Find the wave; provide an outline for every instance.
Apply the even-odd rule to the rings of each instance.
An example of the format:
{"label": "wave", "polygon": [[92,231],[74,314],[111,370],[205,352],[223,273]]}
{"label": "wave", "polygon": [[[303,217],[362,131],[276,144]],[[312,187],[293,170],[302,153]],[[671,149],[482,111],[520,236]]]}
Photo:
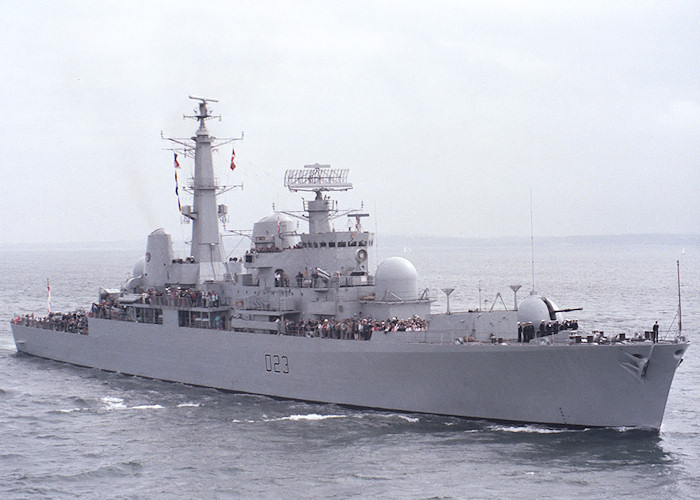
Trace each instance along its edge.
{"label": "wave", "polygon": [[56,410],[56,412],[61,413],[70,413],[75,412],[84,411],[87,409],[85,408],[72,408],[68,409],[62,409]]}
{"label": "wave", "polygon": [[165,408],[161,405],[157,404],[153,405],[137,405],[129,408],[132,409],[140,410],[143,409],[161,409]]}
{"label": "wave", "polygon": [[397,417],[411,423],[416,423],[420,421],[420,418],[418,417],[412,417],[404,415],[398,414]]}
{"label": "wave", "polygon": [[299,415],[291,415],[283,417],[273,418],[265,418],[262,420],[266,422],[281,421],[289,420],[292,421],[319,421],[328,419],[343,418],[347,418],[347,415],[323,415],[312,413],[313,414]]}
{"label": "wave", "polygon": [[105,409],[110,410],[126,410],[130,409],[134,410],[157,409],[163,409],[164,406],[157,404],[146,404],[130,406],[127,406],[122,398],[114,397],[102,397],[101,400]]}
{"label": "wave", "polygon": [[104,407],[109,410],[119,410],[128,408],[124,403],[122,398],[112,397],[106,396],[101,398],[101,403],[102,401]]}
{"label": "wave", "polygon": [[524,425],[520,426],[516,425],[487,425],[486,430],[501,432],[522,433],[551,434],[579,432],[586,432],[590,429],[551,428],[532,425]]}

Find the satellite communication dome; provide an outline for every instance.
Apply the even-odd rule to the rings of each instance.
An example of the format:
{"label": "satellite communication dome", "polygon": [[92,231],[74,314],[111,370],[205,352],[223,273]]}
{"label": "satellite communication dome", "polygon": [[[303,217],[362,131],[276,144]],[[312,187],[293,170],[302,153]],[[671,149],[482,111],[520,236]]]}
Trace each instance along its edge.
{"label": "satellite communication dome", "polygon": [[375,274],[375,284],[376,300],[394,301],[415,300],[418,298],[417,278],[417,271],[411,262],[406,259],[399,257],[391,257],[382,262],[379,266]]}
{"label": "satellite communication dome", "polygon": [[561,323],[564,319],[562,313],[558,312],[559,307],[550,300],[542,296],[536,294],[532,294],[518,304],[518,321],[521,323],[531,323],[537,327],[543,321],[547,322],[556,320]]}
{"label": "satellite communication dome", "polygon": [[290,217],[280,214],[275,214],[264,217],[253,225],[253,242],[256,247],[285,248],[294,246],[298,241],[298,237],[294,235],[296,229],[293,221]]}

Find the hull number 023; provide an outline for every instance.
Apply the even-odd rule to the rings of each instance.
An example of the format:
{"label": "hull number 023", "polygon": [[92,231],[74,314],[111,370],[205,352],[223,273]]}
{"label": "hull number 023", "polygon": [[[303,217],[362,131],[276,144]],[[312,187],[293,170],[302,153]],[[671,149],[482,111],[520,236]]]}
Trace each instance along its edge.
{"label": "hull number 023", "polygon": [[282,356],[275,354],[271,354],[265,353],[265,367],[267,372],[281,373],[288,374],[289,372],[289,364],[287,356]]}

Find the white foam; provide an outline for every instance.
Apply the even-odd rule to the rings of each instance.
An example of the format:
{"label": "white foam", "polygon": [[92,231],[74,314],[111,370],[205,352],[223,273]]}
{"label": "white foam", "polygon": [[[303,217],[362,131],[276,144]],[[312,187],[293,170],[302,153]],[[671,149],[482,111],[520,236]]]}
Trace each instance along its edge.
{"label": "white foam", "polygon": [[123,398],[113,397],[102,397],[101,400],[104,406],[108,410],[121,410],[132,409],[136,410],[153,409],[160,409],[164,408],[163,406],[158,404],[152,405],[136,405],[132,407],[128,407],[124,402]]}
{"label": "white foam", "polygon": [[61,409],[57,410],[58,412],[63,413],[70,413],[74,412],[81,411],[84,409],[82,408],[73,408],[69,409]]}
{"label": "white foam", "polygon": [[135,409],[139,410],[144,409],[160,409],[164,408],[164,407],[158,404],[154,405],[139,405],[131,407],[131,409]]}
{"label": "white foam", "polygon": [[582,432],[582,430],[578,431],[570,429],[560,429],[540,427],[528,426],[503,426],[493,425],[488,427],[489,430],[499,431],[503,432],[522,433],[555,434],[553,433],[557,433]]}
{"label": "white foam", "polygon": [[346,415],[328,415],[310,414],[305,415],[293,415],[282,417],[270,419],[265,419],[265,422],[290,420],[291,421],[319,421],[327,419],[340,418],[346,418]]}
{"label": "white foam", "polygon": [[404,415],[396,415],[400,418],[407,421],[408,422],[414,423],[419,422],[419,418],[417,417],[411,417]]}
{"label": "white foam", "polygon": [[178,404],[177,407],[198,407],[201,405],[198,403],[180,403],[182,404]]}
{"label": "white foam", "polygon": [[116,410],[125,409],[128,407],[124,403],[122,398],[112,397],[102,397],[101,400],[107,410]]}

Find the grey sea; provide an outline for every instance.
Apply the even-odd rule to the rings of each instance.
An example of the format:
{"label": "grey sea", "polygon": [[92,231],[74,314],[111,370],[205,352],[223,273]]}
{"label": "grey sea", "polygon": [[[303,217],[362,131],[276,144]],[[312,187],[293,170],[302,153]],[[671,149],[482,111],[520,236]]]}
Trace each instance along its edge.
{"label": "grey sea", "polygon": [[[52,310],[68,310],[91,305],[100,287],[118,287],[144,249],[133,245],[91,247],[1,248],[0,258],[0,498],[348,498],[700,498],[700,355],[692,344],[675,377],[660,433],[615,429],[562,429],[294,402],[157,381],[88,369],[16,354],[8,323],[14,314],[29,312],[42,315],[47,306],[46,279],[50,278]],[[640,237],[547,239],[536,242],[534,287],[562,307],[584,307],[577,315],[582,327],[612,334],[642,332],[658,320],[662,335],[675,336],[678,326],[677,259],[681,264],[683,331],[694,342],[700,328],[700,237]],[[509,285],[522,283],[521,299],[533,288],[529,240],[407,241],[381,247],[378,258],[400,255],[412,260],[419,272],[421,288],[430,288],[436,312],[445,310],[444,286],[457,288],[450,300],[451,309],[513,307],[514,297]]]}

